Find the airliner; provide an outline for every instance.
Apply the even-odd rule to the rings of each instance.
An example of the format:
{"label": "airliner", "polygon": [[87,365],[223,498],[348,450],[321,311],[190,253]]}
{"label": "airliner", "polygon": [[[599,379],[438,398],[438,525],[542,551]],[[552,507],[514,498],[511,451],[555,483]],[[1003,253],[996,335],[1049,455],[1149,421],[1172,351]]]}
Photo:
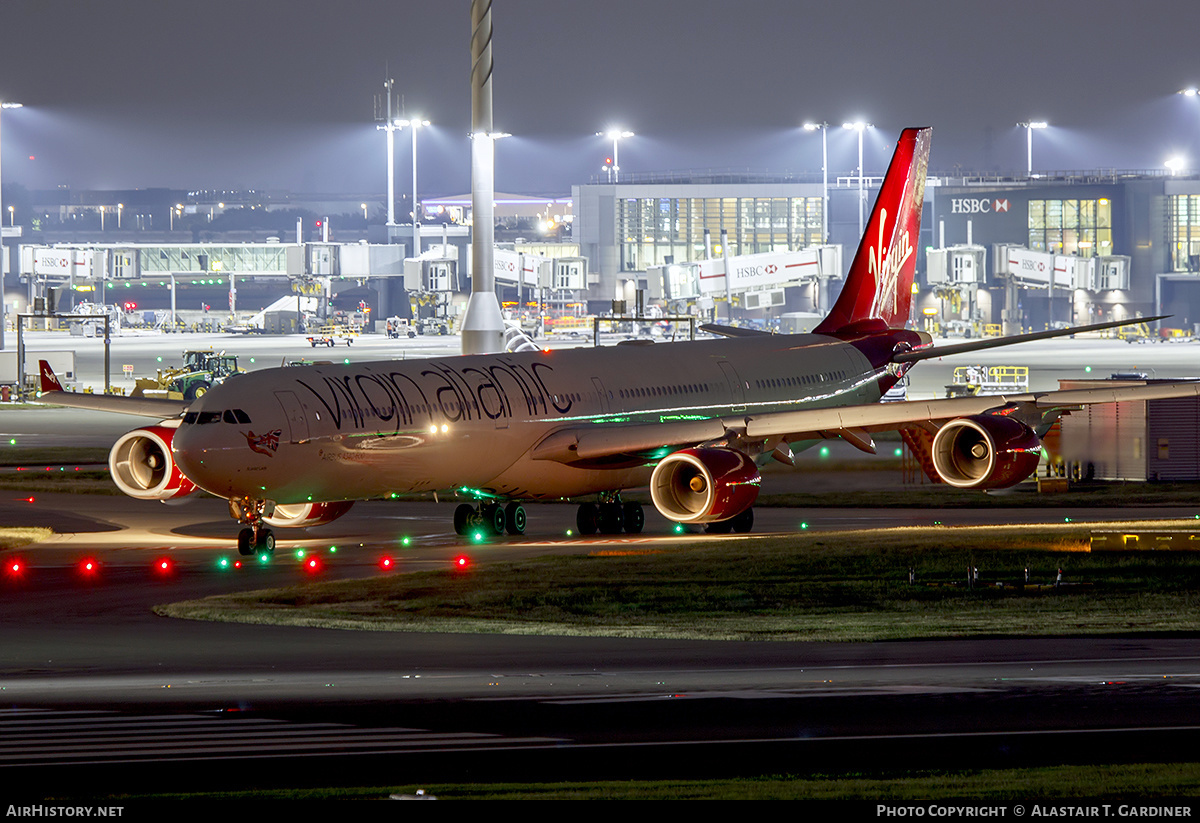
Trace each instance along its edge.
{"label": "airliner", "polygon": [[762,465],[771,460],[792,464],[796,450],[836,437],[874,453],[873,432],[898,429],[917,450],[930,476],[965,490],[1009,487],[1031,475],[1038,466],[1042,436],[1063,410],[1093,403],[1200,395],[1196,382],[888,403],[879,400],[914,364],[929,358],[1121,325],[1110,323],[932,347],[930,335],[907,328],[931,131],[916,127],[903,131],[842,290],[829,314],[810,334],[780,335],[716,326],[717,340],[666,343],[636,340],[606,347],[268,369],[232,377],[192,402],[66,393],[43,360],[41,402],[127,413],[158,419],[119,438],[110,454],[111,475],[119,489],[139,499],[171,501],[202,490],[227,500],[231,517],[242,525],[237,544],[243,554],[274,550],[274,528],[323,525],[346,513],[355,501],[433,491],[475,501],[458,505],[452,518],[456,532],[524,533],[527,500],[577,499],[576,524],[581,533],[639,533],[646,519],[640,503],[622,500],[622,491],[649,486],[654,508],[669,520],[717,531],[751,530]]}

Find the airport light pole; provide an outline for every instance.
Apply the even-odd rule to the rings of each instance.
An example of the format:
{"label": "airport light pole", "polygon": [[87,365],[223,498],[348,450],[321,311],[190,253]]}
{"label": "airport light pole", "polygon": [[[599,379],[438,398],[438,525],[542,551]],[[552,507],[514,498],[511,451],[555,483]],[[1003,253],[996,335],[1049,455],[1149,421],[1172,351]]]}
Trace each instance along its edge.
{"label": "airport light pole", "polygon": [[618,153],[619,141],[625,138],[636,136],[633,132],[627,130],[615,129],[611,129],[606,132],[597,132],[596,135],[606,137],[612,140],[613,144],[612,165],[612,179],[614,183],[619,182],[619,162]]}
{"label": "airport light pole", "polygon": [[820,123],[805,123],[803,127],[806,131],[820,130],[822,135],[822,151],[823,197],[821,243],[828,243],[828,213],[829,203],[828,180],[827,133],[829,124],[824,121]]}
{"label": "airport light pole", "polygon": [[419,208],[417,198],[417,129],[430,125],[430,121],[421,119],[398,119],[393,122],[398,128],[410,128],[412,140],[412,210],[413,244],[412,258],[420,258],[420,235]]}
{"label": "airport light pole", "polygon": [[1036,129],[1044,129],[1048,127],[1048,123],[1044,121],[1027,121],[1025,122],[1018,122],[1018,126],[1026,129],[1027,135],[1027,176],[1032,178],[1032,132]]}
{"label": "airport light pole", "polygon": [[861,237],[865,229],[865,204],[866,196],[864,184],[863,157],[863,134],[865,130],[874,126],[863,121],[842,124],[844,129],[858,131],[858,159],[859,219],[859,236]]}
{"label": "airport light pole", "polygon": [[472,208],[471,293],[460,323],[463,354],[499,353],[505,350],[505,325],[495,287],[494,254],[494,145],[492,78],[493,74],[491,0],[472,0],[470,9],[471,27],[470,55]]}
{"label": "airport light pole", "polygon": [[[5,248],[3,242],[3,233],[0,229],[0,350],[4,349],[4,328],[6,324],[6,310],[4,304],[4,291],[3,287],[7,260]],[[9,102],[0,102],[0,110],[5,109],[13,109],[23,107],[23,103]],[[2,197],[0,197],[0,203],[2,203]]]}
{"label": "airport light pole", "polygon": [[[392,88],[395,80],[389,79],[384,82],[386,98],[386,118],[383,123],[376,126],[377,130],[384,130],[386,134],[387,190],[387,226],[395,226],[394,204],[395,200],[394,189],[394,132],[397,127],[394,122],[391,112],[393,96]],[[380,107],[376,97],[376,119],[380,116]],[[387,242],[391,242],[390,236]]]}

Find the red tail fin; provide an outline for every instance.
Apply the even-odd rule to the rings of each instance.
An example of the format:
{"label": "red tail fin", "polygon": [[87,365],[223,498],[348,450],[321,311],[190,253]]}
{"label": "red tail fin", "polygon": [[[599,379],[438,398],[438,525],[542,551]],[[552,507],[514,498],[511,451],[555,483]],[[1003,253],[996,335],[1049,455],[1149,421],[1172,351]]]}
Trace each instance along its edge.
{"label": "red tail fin", "polygon": [[858,327],[865,331],[874,328],[903,328],[908,321],[931,136],[930,128],[910,128],[903,131],[841,293],[828,316],[813,331],[828,334],[851,331]]}
{"label": "red tail fin", "polygon": [[64,391],[62,386],[49,364],[46,360],[39,360],[41,392],[60,391]]}

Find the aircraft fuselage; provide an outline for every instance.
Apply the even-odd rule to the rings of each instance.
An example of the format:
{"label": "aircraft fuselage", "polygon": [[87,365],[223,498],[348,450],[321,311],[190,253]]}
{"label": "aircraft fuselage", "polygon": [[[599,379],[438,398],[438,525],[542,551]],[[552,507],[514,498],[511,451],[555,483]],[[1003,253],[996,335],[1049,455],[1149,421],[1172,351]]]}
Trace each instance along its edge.
{"label": "aircraft fuselage", "polygon": [[741,415],[876,402],[889,383],[889,374],[857,345],[823,335],[790,335],[677,343],[629,344],[589,349],[267,369],[227,380],[193,403],[173,440],[173,450],[182,471],[201,488],[225,498],[250,497],[284,503],[364,499],[415,492],[469,489],[517,499],[548,499],[645,485],[658,456],[649,453],[590,463],[532,459],[532,448],[557,430],[737,417]]}

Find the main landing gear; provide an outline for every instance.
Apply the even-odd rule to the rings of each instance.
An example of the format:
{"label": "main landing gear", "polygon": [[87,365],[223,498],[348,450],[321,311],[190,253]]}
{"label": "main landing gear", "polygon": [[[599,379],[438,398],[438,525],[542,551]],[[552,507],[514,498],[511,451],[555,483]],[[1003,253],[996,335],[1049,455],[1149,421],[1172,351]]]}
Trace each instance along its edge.
{"label": "main landing gear", "polygon": [[262,522],[268,501],[247,499],[229,499],[229,515],[246,526],[238,532],[238,550],[240,555],[247,556],[265,552],[269,554],[274,552],[276,543],[273,531]]}
{"label": "main landing gear", "polygon": [[622,503],[618,496],[602,496],[600,503],[583,503],[578,506],[576,522],[578,533],[582,535],[591,535],[598,532],[602,534],[618,534],[623,531],[629,534],[638,534],[643,530],[645,519],[642,504],[635,502]]}
{"label": "main landing gear", "polygon": [[753,508],[749,508],[734,517],[723,521],[712,522],[705,525],[705,532],[710,534],[747,533],[752,530],[754,519]]}
{"label": "main landing gear", "polygon": [[454,518],[455,533],[460,536],[466,535],[474,530],[479,529],[490,535],[500,535],[506,532],[511,535],[519,535],[524,533],[527,521],[525,509],[519,502],[514,501],[504,504],[492,501],[488,501],[475,506],[465,503],[458,506],[455,511]]}

